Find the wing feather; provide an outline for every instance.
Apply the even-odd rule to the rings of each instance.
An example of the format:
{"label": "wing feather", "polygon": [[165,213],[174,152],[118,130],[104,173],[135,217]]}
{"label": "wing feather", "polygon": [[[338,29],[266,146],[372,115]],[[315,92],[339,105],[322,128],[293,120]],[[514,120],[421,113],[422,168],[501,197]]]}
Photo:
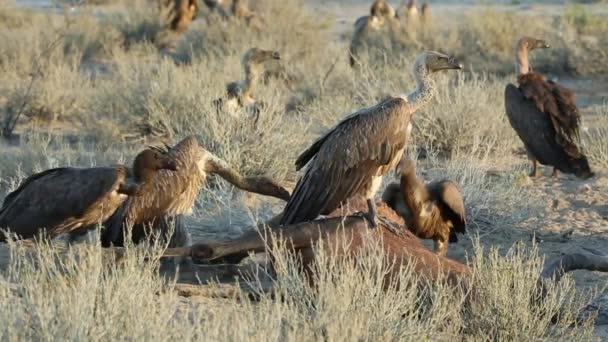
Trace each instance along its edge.
{"label": "wing feather", "polygon": [[281,224],[291,224],[311,220],[322,214],[326,214],[334,210],[344,201],[362,191],[380,171],[388,172],[383,169],[400,157],[405,147],[408,127],[411,115],[407,102],[401,98],[387,98],[375,106],[363,109],[348,116],[328,133],[316,142],[298,158],[299,161],[310,160],[310,165],[304,176],[300,179],[290,200],[286,205]]}
{"label": "wing feather", "polygon": [[562,172],[573,173],[580,177],[591,174],[587,159],[574,144],[570,144],[565,149],[563,140],[558,138],[554,122],[548,114],[540,110],[547,108],[546,102],[541,103],[531,95],[534,91],[529,87],[522,91],[510,83],[505,90],[505,101],[506,111],[509,121],[529,152],[542,164],[554,166]]}
{"label": "wing feather", "polygon": [[[30,238],[37,234],[42,228],[46,228],[49,232],[75,228],[80,226],[93,224],[98,220],[102,220],[106,217],[85,217],[91,208],[95,206],[112,205],[107,201],[100,201],[118,186],[118,175],[117,168],[112,167],[83,169],[73,168],[64,168],[48,170],[30,177],[9,197],[0,213],[0,227],[5,228],[25,238]],[[115,208],[105,208],[111,213]]]}

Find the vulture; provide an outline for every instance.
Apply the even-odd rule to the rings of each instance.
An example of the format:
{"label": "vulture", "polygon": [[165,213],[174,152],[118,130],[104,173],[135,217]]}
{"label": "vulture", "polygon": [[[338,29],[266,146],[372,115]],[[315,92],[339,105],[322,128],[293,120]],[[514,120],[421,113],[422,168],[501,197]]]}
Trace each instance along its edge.
{"label": "vulture", "polygon": [[362,45],[364,43],[366,34],[371,31],[378,31],[384,27],[386,23],[398,18],[397,12],[395,11],[393,7],[384,0],[375,0],[370,9],[370,15],[361,17],[356,20],[354,24],[355,28],[349,49],[349,60],[351,66],[355,66],[357,62],[357,54],[358,50]]}
{"label": "vulture", "polygon": [[[84,227],[89,227],[107,220],[128,196],[138,196],[143,186],[160,170],[176,171],[176,164],[169,156],[154,149],[146,149],[137,155],[133,164],[132,181],[129,176],[130,172],[125,166],[118,166],[87,168],[78,168],[66,167],[51,169],[30,176],[14,191],[7,195],[0,210],[0,229],[4,229],[22,239],[30,239],[42,235],[52,238],[64,233],[69,233]],[[0,240],[4,241],[9,237],[0,233]]]}
{"label": "vulture", "polygon": [[464,202],[457,185],[449,180],[434,181],[426,185],[416,177],[415,165],[413,161],[407,160],[402,170],[400,183],[391,183],[384,192],[381,198],[407,222],[407,228],[420,238],[434,240],[436,253],[442,256],[447,255],[448,242],[458,242],[457,233],[464,234],[466,230],[466,223]]}
{"label": "vulture", "polygon": [[406,5],[405,2],[402,6],[403,9],[404,7],[405,16],[408,18],[413,19],[417,17],[418,15],[418,9],[417,7],[416,0],[409,0]]}
{"label": "vulture", "polygon": [[226,97],[214,100],[213,104],[218,114],[226,112],[234,116],[240,108],[243,108],[252,114],[257,120],[261,107],[263,107],[263,103],[258,103],[253,97],[253,93],[264,73],[264,64],[269,61],[274,60],[280,60],[280,55],[278,51],[265,50],[255,47],[248,50],[242,59],[242,66],[245,76],[243,81],[229,83],[226,87]]}
{"label": "vulture", "polygon": [[400,161],[407,144],[408,137],[411,130],[411,121],[414,113],[431,99],[435,91],[435,83],[432,77],[437,71],[449,69],[462,69],[461,64],[454,58],[438,52],[430,51],[420,55],[414,64],[413,71],[416,82],[416,88],[412,93],[395,96],[389,96],[374,106],[362,109],[347,116],[328,132],[317,140],[297,158],[295,163],[297,171],[309,163],[306,173],[298,180],[294,191],[284,210],[280,223],[284,225],[293,224],[316,219],[320,215],[326,215],[339,207],[343,202],[356,195],[362,195],[367,199],[368,211],[364,215],[374,227],[378,225],[374,196],[382,181],[382,176],[394,168]]}
{"label": "vulture", "polygon": [[572,174],[584,179],[594,176],[590,168],[588,161],[580,146],[579,126],[581,117],[575,102],[575,97],[572,91],[552,81],[545,80],[539,73],[532,71],[528,58],[529,51],[540,48],[549,48],[548,44],[542,40],[523,36],[517,43],[515,51],[516,55],[516,65],[518,86],[507,84],[505,91],[505,101],[506,111],[509,122],[523,142],[529,158],[532,162],[531,178],[541,176],[537,163],[553,166],[553,177],[557,177],[559,171]]}
{"label": "vulture", "polygon": [[231,7],[232,15],[238,20],[244,20],[246,24],[258,32],[262,31],[265,25],[261,17],[260,17],[254,12],[249,9],[245,1],[246,0],[233,0]]}
{"label": "vulture", "polygon": [[[187,137],[173,147],[165,147],[164,152],[174,160],[178,170],[174,172],[160,171],[148,182],[143,185],[139,191],[139,196],[128,198],[108,221],[104,223],[105,228],[102,237],[102,246],[124,246],[123,229],[125,225],[132,227],[131,234],[131,240],[136,244],[151,236],[152,231],[162,234],[166,234],[170,223],[175,222],[175,232],[174,236],[169,237],[170,247],[190,245],[189,235],[183,226],[181,221],[182,215],[190,214],[200,190],[204,184],[208,175],[215,173],[240,189],[282,199],[286,201],[289,199],[289,192],[275,182],[266,177],[243,177],[230,167],[222,160],[201,147],[194,137]],[[162,238],[166,236],[156,236]]]}
{"label": "vulture", "polygon": [[199,7],[199,0],[172,0],[173,4],[172,9],[170,13],[171,18],[170,21],[170,29],[175,32],[180,33],[185,32],[190,24],[196,17],[198,13]]}

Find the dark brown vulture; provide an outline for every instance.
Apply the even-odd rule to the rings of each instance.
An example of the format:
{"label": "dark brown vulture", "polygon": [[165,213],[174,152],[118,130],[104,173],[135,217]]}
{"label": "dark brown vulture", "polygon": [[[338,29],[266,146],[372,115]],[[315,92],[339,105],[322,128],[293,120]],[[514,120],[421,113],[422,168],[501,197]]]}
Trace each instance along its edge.
{"label": "dark brown vulture", "polygon": [[[114,213],[128,195],[139,195],[142,186],[159,170],[164,169],[175,170],[175,163],[167,156],[153,149],[146,149],[135,158],[133,169],[135,183],[130,182],[128,178],[129,171],[123,166],[88,168],[76,168],[66,167],[47,170],[29,177],[14,191],[5,198],[0,214],[0,227],[22,239],[34,238],[45,231],[50,238],[103,222]],[[0,233],[0,240],[6,240],[6,236]]]}
{"label": "dark brown vulture", "polygon": [[522,141],[533,164],[531,176],[536,177],[540,176],[540,171],[537,164],[549,165],[554,167],[553,176],[556,177],[558,170],[566,173],[570,173],[582,178],[588,178],[594,175],[590,168],[588,161],[580,146],[579,126],[581,117],[576,105],[573,92],[566,88],[552,81],[547,81],[539,74],[531,70],[528,58],[528,52],[538,48],[548,48],[549,46],[545,41],[527,37],[523,37],[518,42],[516,48],[516,62],[519,88],[512,84],[507,85],[505,92],[505,100],[506,112],[510,123]]}
{"label": "dark brown vulture", "polygon": [[383,175],[393,169],[399,162],[406,147],[413,114],[433,97],[435,85],[432,77],[435,72],[448,69],[462,69],[461,65],[455,58],[432,51],[421,54],[414,63],[413,72],[416,82],[416,89],[409,94],[388,97],[372,107],[362,109],[349,115],[302,153],[296,161],[296,169],[300,169],[309,163],[308,169],[298,182],[291,198],[286,206],[280,224],[284,225],[313,220],[319,216],[328,214],[340,206],[342,202],[356,195],[362,195],[367,199],[369,211],[365,214],[375,228],[377,224],[376,206],[373,198],[381,183]]}
{"label": "dark brown vulture", "polygon": [[434,240],[436,253],[443,256],[447,255],[448,242],[458,242],[457,233],[464,234],[466,230],[466,223],[464,202],[457,185],[449,180],[434,181],[426,185],[416,177],[415,163],[407,160],[402,171],[400,183],[392,183],[385,189],[382,198],[390,207],[402,216],[407,223],[407,228],[420,238]]}
{"label": "dark brown vulture", "polygon": [[104,224],[105,228],[102,238],[102,243],[104,247],[124,245],[123,237],[124,225],[132,226],[132,241],[136,244],[151,236],[151,232],[166,234],[169,227],[167,223],[175,222],[175,235],[170,238],[170,247],[189,245],[189,234],[181,222],[182,215],[190,214],[200,191],[208,175],[217,174],[238,188],[255,193],[276,197],[287,201],[290,193],[271,179],[264,177],[243,177],[228,166],[225,162],[201,147],[194,137],[187,137],[172,148],[167,148],[167,154],[171,156],[177,165],[178,171],[173,172],[163,171],[158,172],[153,179],[142,186],[139,192],[139,196],[127,199],[111,218]]}
{"label": "dark brown vulture", "polygon": [[229,83],[226,87],[226,98],[214,99],[213,104],[218,114],[225,113],[232,115],[237,115],[239,109],[243,108],[251,113],[257,119],[260,109],[263,105],[254,99],[253,94],[255,90],[262,78],[265,70],[264,66],[265,62],[272,60],[280,60],[280,55],[278,51],[265,50],[258,48],[251,48],[244,55],[242,61],[242,66],[245,77],[243,81]]}

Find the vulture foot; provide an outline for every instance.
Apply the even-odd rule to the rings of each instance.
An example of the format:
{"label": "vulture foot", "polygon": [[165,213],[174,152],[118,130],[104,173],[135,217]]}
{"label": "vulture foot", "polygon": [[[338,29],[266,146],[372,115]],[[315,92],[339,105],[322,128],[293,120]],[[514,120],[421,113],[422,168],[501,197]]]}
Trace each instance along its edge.
{"label": "vulture foot", "polygon": [[551,176],[552,178],[557,179],[559,175],[559,172],[557,168],[554,168]]}
{"label": "vulture foot", "polygon": [[445,257],[447,254],[448,246],[448,242],[446,241],[436,240],[434,241],[435,247],[435,252],[437,255]]}
{"label": "vulture foot", "polygon": [[541,176],[541,172],[538,166],[538,162],[535,160],[533,160],[532,169],[531,173],[528,175],[532,178],[537,178]]}

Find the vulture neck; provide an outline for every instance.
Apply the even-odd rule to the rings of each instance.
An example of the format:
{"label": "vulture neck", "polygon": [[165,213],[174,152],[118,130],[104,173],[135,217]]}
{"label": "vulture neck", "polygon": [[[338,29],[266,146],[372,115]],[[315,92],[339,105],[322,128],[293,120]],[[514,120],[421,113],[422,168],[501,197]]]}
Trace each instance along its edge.
{"label": "vulture neck", "polygon": [[420,63],[416,62],[414,69],[414,75],[416,82],[416,88],[413,92],[409,93],[406,97],[409,104],[414,111],[420,108],[430,101],[434,95],[434,83],[429,72],[428,72],[424,63]]}
{"label": "vulture neck", "polygon": [[522,46],[522,47],[518,46],[516,52],[516,73],[519,75],[523,75],[527,74],[531,71],[530,69],[528,56],[528,52],[526,48]]}
{"label": "vulture neck", "polygon": [[141,165],[134,165],[133,170],[134,174],[134,178],[137,183],[145,183],[150,181],[154,176],[156,172],[156,170],[140,166]]}
{"label": "vulture neck", "polygon": [[258,83],[260,78],[261,70],[259,70],[259,67],[246,64],[244,67],[246,77],[243,84],[243,90],[242,95],[245,97],[252,97],[254,91]]}
{"label": "vulture neck", "polygon": [[415,169],[410,169],[406,170],[402,173],[400,182],[401,192],[404,197],[404,201],[409,210],[413,217],[417,215],[421,211],[422,203],[427,196],[426,191],[426,187],[418,180],[416,176]]}

